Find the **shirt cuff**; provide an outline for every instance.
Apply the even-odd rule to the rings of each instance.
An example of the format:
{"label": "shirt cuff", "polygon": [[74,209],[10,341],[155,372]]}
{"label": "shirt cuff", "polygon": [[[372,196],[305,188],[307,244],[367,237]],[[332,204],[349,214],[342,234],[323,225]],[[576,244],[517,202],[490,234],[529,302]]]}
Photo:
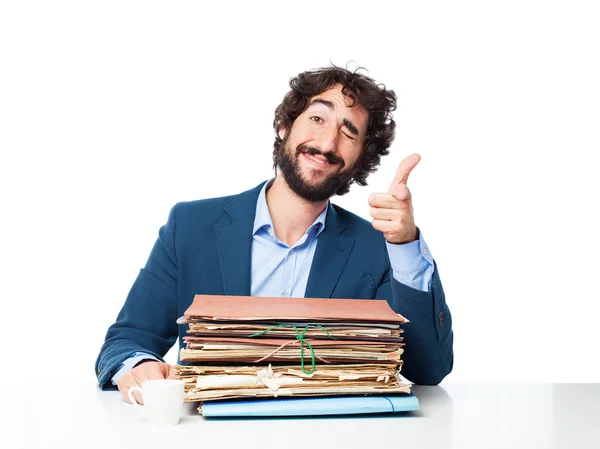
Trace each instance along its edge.
{"label": "shirt cuff", "polygon": [[419,231],[419,239],[415,241],[403,244],[392,244],[386,241],[386,245],[394,277],[398,282],[421,291],[429,291],[434,268],[434,264],[432,256],[420,230]]}
{"label": "shirt cuff", "polygon": [[134,367],[135,365],[144,360],[149,359],[153,360],[160,361],[160,360],[153,356],[142,352],[136,352],[129,358],[124,361],[122,366],[112,378],[111,381],[113,385],[116,385],[117,380],[128,371]]}

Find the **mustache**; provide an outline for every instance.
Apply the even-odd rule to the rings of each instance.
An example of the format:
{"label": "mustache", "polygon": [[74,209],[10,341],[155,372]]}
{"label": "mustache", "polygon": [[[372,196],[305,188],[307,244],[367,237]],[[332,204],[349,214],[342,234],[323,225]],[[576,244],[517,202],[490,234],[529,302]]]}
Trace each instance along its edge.
{"label": "mustache", "polygon": [[320,155],[326,158],[328,162],[340,164],[341,168],[343,168],[345,164],[343,160],[339,157],[329,152],[325,153],[321,152],[321,151],[314,147],[310,147],[305,145],[301,145],[297,147],[297,154],[304,152],[311,155]]}

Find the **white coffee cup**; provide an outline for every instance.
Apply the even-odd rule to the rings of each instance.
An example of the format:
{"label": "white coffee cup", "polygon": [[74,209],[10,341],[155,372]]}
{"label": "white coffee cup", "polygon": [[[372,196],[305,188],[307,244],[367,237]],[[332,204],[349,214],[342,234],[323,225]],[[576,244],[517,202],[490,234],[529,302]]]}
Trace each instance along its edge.
{"label": "white coffee cup", "polygon": [[[131,387],[128,392],[129,400],[137,407],[143,410],[147,414],[149,424],[157,426],[171,426],[179,423],[182,408],[184,401],[184,382],[181,380],[167,379],[158,379],[154,380],[148,380],[143,382],[141,388],[137,386]],[[136,402],[133,391],[140,391],[143,397],[144,402],[143,406]]]}

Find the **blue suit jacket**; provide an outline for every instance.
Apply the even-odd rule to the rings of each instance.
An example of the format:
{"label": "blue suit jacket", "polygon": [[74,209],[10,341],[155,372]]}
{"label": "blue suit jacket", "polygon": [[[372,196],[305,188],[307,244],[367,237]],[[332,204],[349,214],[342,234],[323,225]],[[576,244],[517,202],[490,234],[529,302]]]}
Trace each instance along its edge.
{"label": "blue suit jacket", "polygon": [[[234,295],[251,295],[251,253],[252,235],[257,199],[263,183],[253,189],[234,196],[180,203],[173,207],[144,268],[140,272],[115,323],[110,327],[96,362],[96,374],[103,389],[115,388],[110,381],[122,362],[138,351],[146,352],[161,359],[178,339],[181,348],[187,326],[177,325],[176,321],[190,305],[195,294]],[[417,291],[396,281],[393,277],[383,235],[367,221],[337,206],[330,204],[324,229],[319,237],[304,297],[386,299],[393,309],[410,320],[404,327],[405,345],[403,375],[417,384],[437,384],[451,371],[453,362],[451,318],[436,266],[430,292]]]}

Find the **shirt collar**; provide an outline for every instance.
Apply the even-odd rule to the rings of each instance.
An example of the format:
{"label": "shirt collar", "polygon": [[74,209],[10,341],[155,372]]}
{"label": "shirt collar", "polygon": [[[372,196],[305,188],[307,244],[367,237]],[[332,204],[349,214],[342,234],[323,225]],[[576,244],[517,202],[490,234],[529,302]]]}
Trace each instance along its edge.
{"label": "shirt collar", "polygon": [[[256,207],[256,211],[253,230],[253,237],[260,229],[264,228],[268,231],[274,228],[273,226],[266,200],[266,191],[272,184],[275,178],[274,178],[264,184],[259,194]],[[329,201],[328,204],[316,219],[306,232],[307,234],[316,229],[315,236],[316,238],[323,230],[325,226],[325,222],[328,208],[329,208]]]}

